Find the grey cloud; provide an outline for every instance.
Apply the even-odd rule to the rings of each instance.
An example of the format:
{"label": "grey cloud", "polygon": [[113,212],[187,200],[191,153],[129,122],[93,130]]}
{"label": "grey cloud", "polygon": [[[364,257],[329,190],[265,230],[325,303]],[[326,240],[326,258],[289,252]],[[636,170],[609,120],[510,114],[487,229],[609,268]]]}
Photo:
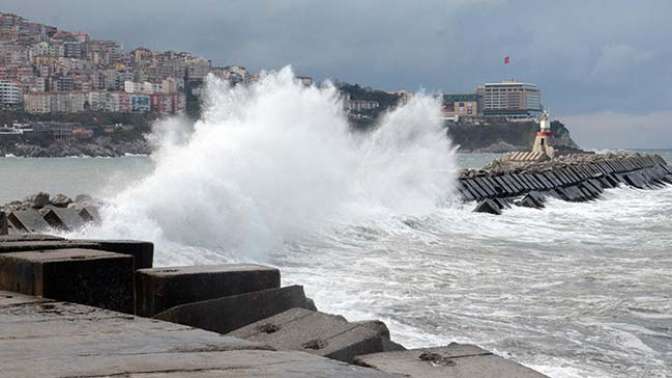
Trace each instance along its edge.
{"label": "grey cloud", "polygon": [[611,112],[601,112],[563,117],[563,122],[572,125],[571,133],[578,144],[585,148],[605,149],[610,148],[670,148],[672,137],[672,111],[662,111],[643,114],[630,114]]}

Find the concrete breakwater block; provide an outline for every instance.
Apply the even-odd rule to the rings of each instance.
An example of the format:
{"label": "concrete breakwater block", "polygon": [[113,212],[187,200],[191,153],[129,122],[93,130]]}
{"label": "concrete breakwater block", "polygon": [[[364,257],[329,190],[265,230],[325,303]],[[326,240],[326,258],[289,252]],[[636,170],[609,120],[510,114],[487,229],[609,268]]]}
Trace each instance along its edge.
{"label": "concrete breakwater block", "polygon": [[11,237],[0,238],[0,254],[9,252],[32,251],[45,251],[59,249],[66,249],[77,248],[92,249],[119,253],[132,256],[134,261],[134,269],[138,269],[151,268],[153,259],[153,243],[149,242],[126,240],[68,240],[47,236],[35,236],[33,241],[32,234],[22,234]]}
{"label": "concrete breakwater block", "polygon": [[496,215],[501,215],[502,211],[500,205],[492,199],[486,199],[479,202],[473,212],[486,213]]}
{"label": "concrete breakwater block", "polygon": [[8,216],[8,223],[16,230],[20,232],[25,232],[29,233],[43,231],[49,229],[50,225],[44,219],[38,211],[33,209],[27,210],[12,211]]}
{"label": "concrete breakwater block", "polygon": [[278,269],[252,264],[232,264],[228,265],[176,267],[148,269],[141,269],[136,272],[136,315],[151,317],[170,308],[184,304],[280,287],[280,273]]}
{"label": "concrete breakwater block", "polygon": [[516,203],[517,205],[530,208],[541,209],[545,207],[544,202],[545,204],[545,198],[543,194],[539,192],[535,191],[530,191],[532,192],[527,193],[523,198]]}
{"label": "concrete breakwater block", "polygon": [[43,216],[44,220],[53,228],[68,231],[73,231],[81,228],[85,226],[86,222],[85,220],[75,208],[68,208],[50,207]]}
{"label": "concrete breakwater block", "polygon": [[253,323],[232,332],[227,335],[241,338],[271,346],[280,350],[298,350],[346,362],[352,362],[355,356],[362,354],[375,353],[384,351],[383,339],[377,330],[355,323],[350,323],[343,317],[321,313],[299,308],[295,308],[266,319]]}
{"label": "concrete breakwater block", "polygon": [[542,378],[547,376],[516,363],[493,354],[476,346],[453,343],[444,347],[415,349],[401,352],[391,352],[362,355],[355,358],[355,363],[363,366],[370,367],[389,373],[412,378],[459,378],[468,377],[491,378]]}
{"label": "concrete breakwater block", "polygon": [[154,246],[152,242],[133,240],[118,240],[88,239],[86,240],[71,240],[70,242],[75,244],[79,243],[88,244],[93,244],[94,246],[90,248],[129,255],[134,257],[135,269],[143,269],[152,268],[153,264]]}
{"label": "concrete breakwater block", "polygon": [[27,234],[0,235],[0,244],[8,242],[17,242],[40,241],[53,241],[66,240],[62,237],[44,234],[29,233]]}
{"label": "concrete breakwater block", "polygon": [[13,291],[24,294],[41,296],[52,299],[74,302],[129,313],[133,313],[133,259],[129,256],[109,252],[86,249],[63,249],[61,250],[16,252],[0,254],[0,289]]}
{"label": "concrete breakwater block", "polygon": [[313,303],[307,300],[302,286],[291,286],[282,288],[263,290],[254,292],[186,304],[174,307],[158,314],[153,318],[222,333],[228,333],[249,324],[275,315],[293,308],[305,308],[309,310],[316,310]]}
{"label": "concrete breakwater block", "polygon": [[7,215],[4,211],[0,211],[0,235],[7,235],[9,231],[9,226],[8,222]]}
{"label": "concrete breakwater block", "polygon": [[128,377],[179,378],[234,377],[321,377],[332,378],[349,377],[378,378],[395,376],[377,370],[355,366],[309,354],[292,351],[272,351],[267,347],[244,340],[220,335],[215,333],[151,319],[141,318],[97,308],[0,291],[0,377]]}
{"label": "concrete breakwater block", "polygon": [[101,224],[102,220],[96,207],[87,206],[85,207],[84,207],[78,211],[79,216],[86,222],[92,222],[96,224]]}

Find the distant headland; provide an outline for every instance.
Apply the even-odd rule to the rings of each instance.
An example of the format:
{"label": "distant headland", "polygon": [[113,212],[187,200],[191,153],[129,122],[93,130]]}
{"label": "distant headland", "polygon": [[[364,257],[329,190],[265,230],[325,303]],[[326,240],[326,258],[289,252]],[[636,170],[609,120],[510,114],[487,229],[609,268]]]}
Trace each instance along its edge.
{"label": "distant headland", "polygon": [[[118,41],[92,39],[88,33],[61,30],[56,27],[30,21],[18,15],[0,12],[0,154],[31,157],[92,156],[122,156],[126,154],[147,154],[151,152],[145,136],[156,119],[180,114],[195,121],[201,116],[201,98],[206,77],[212,75],[233,85],[246,85],[259,80],[260,73],[251,72],[241,65],[217,66],[212,61],[188,52],[156,51],[141,47],[126,52]],[[480,84],[473,93],[435,95],[441,104],[447,132],[461,152],[505,152],[529,148],[534,138],[536,117],[543,109],[540,89],[534,84],[510,81]],[[335,85],[342,94],[344,110],[353,128],[363,130],[371,129],[381,114],[407,101],[413,94],[406,91],[384,91],[336,80]],[[561,122],[554,122],[557,143],[573,149],[578,148]],[[313,77],[297,76],[296,80],[305,85],[314,85]]]}

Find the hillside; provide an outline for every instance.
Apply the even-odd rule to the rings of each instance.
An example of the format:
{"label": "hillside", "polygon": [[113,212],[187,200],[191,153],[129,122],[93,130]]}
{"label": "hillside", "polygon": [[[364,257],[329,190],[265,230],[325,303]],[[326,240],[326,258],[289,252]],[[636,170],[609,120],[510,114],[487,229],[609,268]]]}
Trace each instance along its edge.
{"label": "hillside", "polygon": [[[459,146],[459,152],[488,152],[499,153],[531,149],[536,133],[540,129],[537,122],[512,122],[504,120],[491,120],[488,124],[451,123],[447,123],[447,132],[455,145]],[[554,145],[565,150],[578,150],[579,146],[572,140],[569,130],[560,121],[552,121],[551,126],[554,136]]]}

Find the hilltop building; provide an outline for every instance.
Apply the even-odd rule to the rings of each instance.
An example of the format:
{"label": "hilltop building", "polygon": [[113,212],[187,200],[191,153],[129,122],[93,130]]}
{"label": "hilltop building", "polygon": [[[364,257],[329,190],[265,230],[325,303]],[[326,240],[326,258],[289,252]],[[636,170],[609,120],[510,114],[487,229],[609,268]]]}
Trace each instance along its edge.
{"label": "hilltop building", "polygon": [[487,83],[477,88],[477,94],[479,97],[479,108],[484,116],[489,116],[513,118],[530,118],[540,113],[543,109],[541,102],[541,92],[535,84],[526,83],[511,81],[504,81],[499,83]]}

